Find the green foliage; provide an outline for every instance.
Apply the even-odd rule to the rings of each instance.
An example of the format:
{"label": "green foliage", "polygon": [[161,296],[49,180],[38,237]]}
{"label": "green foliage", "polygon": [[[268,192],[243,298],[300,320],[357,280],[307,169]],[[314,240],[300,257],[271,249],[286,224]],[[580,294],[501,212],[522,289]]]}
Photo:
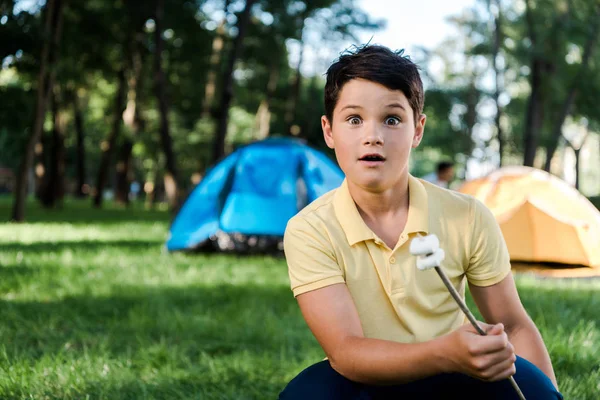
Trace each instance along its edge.
{"label": "green foliage", "polygon": [[464,103],[464,94],[459,91],[444,90],[436,89],[430,89],[425,94],[426,100],[424,109],[424,113],[427,117],[426,130],[422,143],[422,147],[432,147],[438,149],[443,156],[454,159],[457,154],[469,155],[473,148],[473,141],[470,135],[469,127],[464,124],[464,118],[459,118],[460,123],[452,123],[451,118],[452,109]]}
{"label": "green foliage", "polygon": [[[75,137],[72,97],[77,94],[84,121],[87,182],[94,184],[102,146],[112,128],[118,71],[124,66],[128,80],[132,78],[135,57],[139,54],[143,66],[135,101],[145,124],[137,136],[122,126],[122,138],[116,142],[119,147],[125,137],[134,141],[134,178],[142,180],[150,176],[161,176],[164,163],[159,133],[154,64],[155,37],[154,3],[91,0],[84,2],[70,2],[64,7],[62,30],[59,46],[50,50],[57,61],[52,70],[56,74],[55,85],[61,94],[59,107],[66,118],[67,180],[75,177]],[[288,60],[288,40],[306,40],[308,46],[322,47],[319,37],[327,37],[326,43],[332,47],[359,29],[375,29],[380,25],[357,7],[354,0],[282,1],[264,0],[257,2],[245,40],[243,53],[236,66],[234,94],[226,143],[228,150],[256,139],[254,114],[267,95],[266,87],[275,70],[277,83],[269,101],[273,133],[283,133],[286,127],[283,119],[292,89],[295,73]],[[212,14],[216,10],[223,10],[224,1],[166,1],[165,17],[162,23],[164,46],[161,61],[167,76],[167,101],[170,108],[169,123],[182,189],[188,189],[191,175],[209,168],[216,117],[224,110],[213,110],[210,116],[201,118],[209,73],[217,77],[213,107],[222,93],[221,80],[236,32],[235,23],[243,1],[231,1],[225,14]],[[13,2],[4,1],[0,5],[1,16],[6,17],[0,25],[0,58],[7,69],[2,70],[2,76],[12,73],[19,84],[9,88],[1,79],[0,143],[7,143],[0,158],[0,163],[14,167],[33,123],[31,104],[35,95],[44,35],[42,31],[46,11],[43,5],[28,5],[23,0],[20,14],[12,14]],[[296,123],[312,132],[318,132],[318,115],[310,115],[303,110],[317,111],[313,105],[321,103],[321,91],[303,82]],[[213,44],[218,32],[214,28],[226,17],[220,60],[212,71]],[[51,117],[48,113],[46,130],[52,129]],[[313,33],[304,37],[302,32],[309,26]],[[28,96],[28,107],[22,104]]]}
{"label": "green foliage", "polygon": [[[132,78],[133,59],[138,52],[142,62],[142,72],[136,97],[145,125],[137,136],[123,126],[122,135],[135,142],[132,174],[139,180],[162,175],[164,160],[159,130],[154,69],[154,4],[113,0],[92,0],[84,2],[69,2],[65,8],[62,39],[56,53],[56,85],[61,94],[60,109],[66,114],[67,178],[74,179],[75,141],[71,95],[78,92],[83,113],[88,183],[94,183],[100,156],[100,145],[110,132],[113,115],[117,71],[125,65],[128,80]],[[383,22],[374,20],[356,5],[356,0],[283,1],[261,0],[254,6],[242,53],[236,65],[233,98],[226,146],[228,151],[257,137],[255,115],[262,101],[268,100],[271,114],[270,133],[285,134],[288,128],[285,115],[295,90],[296,65],[290,65],[290,55],[302,47],[318,55],[312,66],[316,76],[302,76],[293,123],[301,127],[301,136],[314,146],[325,150],[319,120],[323,110],[323,71],[341,49],[342,40],[352,39],[359,30],[374,30],[384,26]],[[491,61],[494,31],[488,1],[482,0],[450,20],[458,29],[458,36],[447,38],[439,48],[426,50],[416,58],[427,86],[425,109],[428,120],[423,143],[414,153],[412,165],[416,174],[430,172],[438,160],[452,159],[462,167],[471,159],[490,161],[497,152],[493,99],[494,85]],[[167,2],[163,28],[164,47],[162,64],[167,76],[167,101],[170,109],[169,123],[182,190],[190,189],[192,175],[209,167],[216,118],[224,111],[213,109],[223,92],[222,77],[236,32],[235,22],[244,4],[242,0],[230,1],[225,11],[223,1],[176,0]],[[588,0],[530,0],[534,33],[538,36],[535,46],[528,38],[530,29],[521,3],[500,1],[503,38],[500,47],[503,88],[504,163],[521,162],[533,56],[542,59],[543,71],[542,99],[544,111],[540,145],[552,144],[550,133],[579,68],[582,51],[591,31],[595,3]],[[16,167],[24,143],[33,124],[33,103],[36,93],[43,34],[44,8],[37,4],[13,14],[13,1],[0,1],[0,17],[6,17],[0,25],[0,55],[4,68],[0,73],[0,164]],[[600,87],[600,54],[597,50],[590,62],[590,68],[575,82],[578,92],[571,110],[576,120],[587,120],[594,135],[599,121],[596,100]],[[216,76],[215,96],[210,116],[201,116],[210,73]],[[216,28],[224,20],[223,46],[215,70],[211,65]],[[266,88],[274,77],[276,83],[271,94]],[[47,114],[46,129],[52,129],[51,117]]]}
{"label": "green foliage", "polygon": [[[432,60],[442,64],[441,73],[433,77],[426,69],[425,74],[436,89],[457,100],[441,106],[442,116],[446,113],[450,115],[454,126],[463,129],[478,126],[474,131],[472,149],[477,148],[477,153],[465,152],[468,157],[477,158],[476,154],[497,154],[497,130],[495,124],[495,76],[492,65],[495,34],[494,16],[498,14],[501,28],[498,61],[500,72],[500,104],[502,108],[502,120],[505,163],[520,163],[522,159],[532,76],[532,62],[537,61],[541,69],[540,96],[542,126],[539,133],[538,146],[549,146],[557,141],[551,136],[572,87],[577,91],[571,113],[575,119],[584,117],[589,121],[598,120],[594,99],[600,89],[598,70],[600,55],[597,51],[593,54],[587,70],[582,70],[581,62],[586,44],[590,40],[599,12],[597,2],[586,0],[569,1],[531,0],[524,2],[483,0],[455,15],[451,20],[459,32],[457,36],[447,39],[438,48],[423,52],[424,64],[429,67]],[[455,146],[442,135],[435,143],[423,143],[435,147],[441,153],[452,153]],[[475,102],[476,118],[471,118],[468,112],[454,112],[470,105],[468,95],[471,83],[476,90]],[[425,103],[437,101],[433,96],[428,96]],[[463,149],[468,150],[468,139],[463,136],[465,140]],[[525,3],[530,5],[530,16],[526,11]]]}
{"label": "green foliage", "polygon": [[0,166],[16,169],[20,161],[27,138],[27,134],[32,127],[31,119],[33,115],[33,101],[34,99],[32,91],[25,88],[23,84],[19,82],[14,70],[9,69],[0,71]]}
{"label": "green foliage", "polygon": [[[290,290],[285,262],[282,258],[215,255],[167,254],[163,250],[169,218],[166,211],[144,211],[138,203],[126,210],[108,204],[103,211],[91,210],[87,202],[67,200],[64,210],[44,211],[30,203],[27,214],[31,222],[24,224],[0,224],[0,317],[3,321],[0,327],[0,398],[97,399],[272,399],[302,369],[322,359],[324,354],[307,327]],[[597,281],[542,280],[527,276],[516,276],[522,302],[542,333],[553,361],[557,377],[565,398],[594,400],[600,375],[596,365],[600,354],[599,286]],[[8,215],[9,199],[0,199],[0,214]]]}

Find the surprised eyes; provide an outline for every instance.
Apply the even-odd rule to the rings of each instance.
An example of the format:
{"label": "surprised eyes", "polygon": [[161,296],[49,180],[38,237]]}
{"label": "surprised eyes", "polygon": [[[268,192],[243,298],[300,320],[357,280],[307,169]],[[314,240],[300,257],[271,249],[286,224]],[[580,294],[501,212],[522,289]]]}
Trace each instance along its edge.
{"label": "surprised eyes", "polygon": [[388,125],[394,126],[400,124],[400,122],[401,122],[399,118],[394,116],[390,116],[385,119],[385,124]]}
{"label": "surprised eyes", "polygon": [[352,116],[347,119],[347,120],[350,124],[351,125],[360,125],[362,121],[360,118],[355,116]]}
{"label": "surprised eyes", "polygon": [[[384,120],[384,125],[391,126],[395,126],[400,124],[401,123],[401,119],[399,117],[395,116],[387,116]],[[345,120],[351,125],[353,125],[357,126],[362,124],[363,120],[358,116],[354,115],[349,117]]]}

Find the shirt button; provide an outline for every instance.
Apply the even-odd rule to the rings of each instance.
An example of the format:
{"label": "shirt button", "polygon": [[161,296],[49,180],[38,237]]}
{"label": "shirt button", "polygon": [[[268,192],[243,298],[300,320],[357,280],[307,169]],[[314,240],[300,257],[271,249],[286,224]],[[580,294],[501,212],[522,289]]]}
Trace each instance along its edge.
{"label": "shirt button", "polygon": [[391,257],[389,260],[389,261],[391,264],[395,264],[396,260],[394,257]]}

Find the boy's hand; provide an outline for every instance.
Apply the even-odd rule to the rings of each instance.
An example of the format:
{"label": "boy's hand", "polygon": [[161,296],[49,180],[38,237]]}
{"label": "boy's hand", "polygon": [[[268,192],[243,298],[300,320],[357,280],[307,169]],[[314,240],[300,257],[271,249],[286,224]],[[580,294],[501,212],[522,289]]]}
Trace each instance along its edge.
{"label": "boy's hand", "polygon": [[449,357],[450,372],[459,372],[486,381],[496,381],[504,379],[515,374],[516,370],[514,364],[516,360],[514,348],[510,342],[502,324],[490,325],[478,321],[481,328],[487,332],[487,336],[480,336],[471,325],[467,324],[446,336],[447,342],[447,353]]}

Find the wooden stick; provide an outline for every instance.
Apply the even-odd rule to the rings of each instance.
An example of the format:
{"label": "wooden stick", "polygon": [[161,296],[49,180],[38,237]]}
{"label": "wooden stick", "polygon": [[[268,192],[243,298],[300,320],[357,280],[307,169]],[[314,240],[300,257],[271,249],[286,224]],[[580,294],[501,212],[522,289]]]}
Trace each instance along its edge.
{"label": "wooden stick", "polygon": [[[459,294],[451,283],[447,276],[442,269],[438,266],[436,266],[435,269],[438,274],[454,299],[460,308],[467,317],[470,322],[480,335],[485,336],[488,334],[478,325],[476,320]],[[525,400],[524,396],[518,385],[512,375],[508,379],[518,395],[520,400]]]}

